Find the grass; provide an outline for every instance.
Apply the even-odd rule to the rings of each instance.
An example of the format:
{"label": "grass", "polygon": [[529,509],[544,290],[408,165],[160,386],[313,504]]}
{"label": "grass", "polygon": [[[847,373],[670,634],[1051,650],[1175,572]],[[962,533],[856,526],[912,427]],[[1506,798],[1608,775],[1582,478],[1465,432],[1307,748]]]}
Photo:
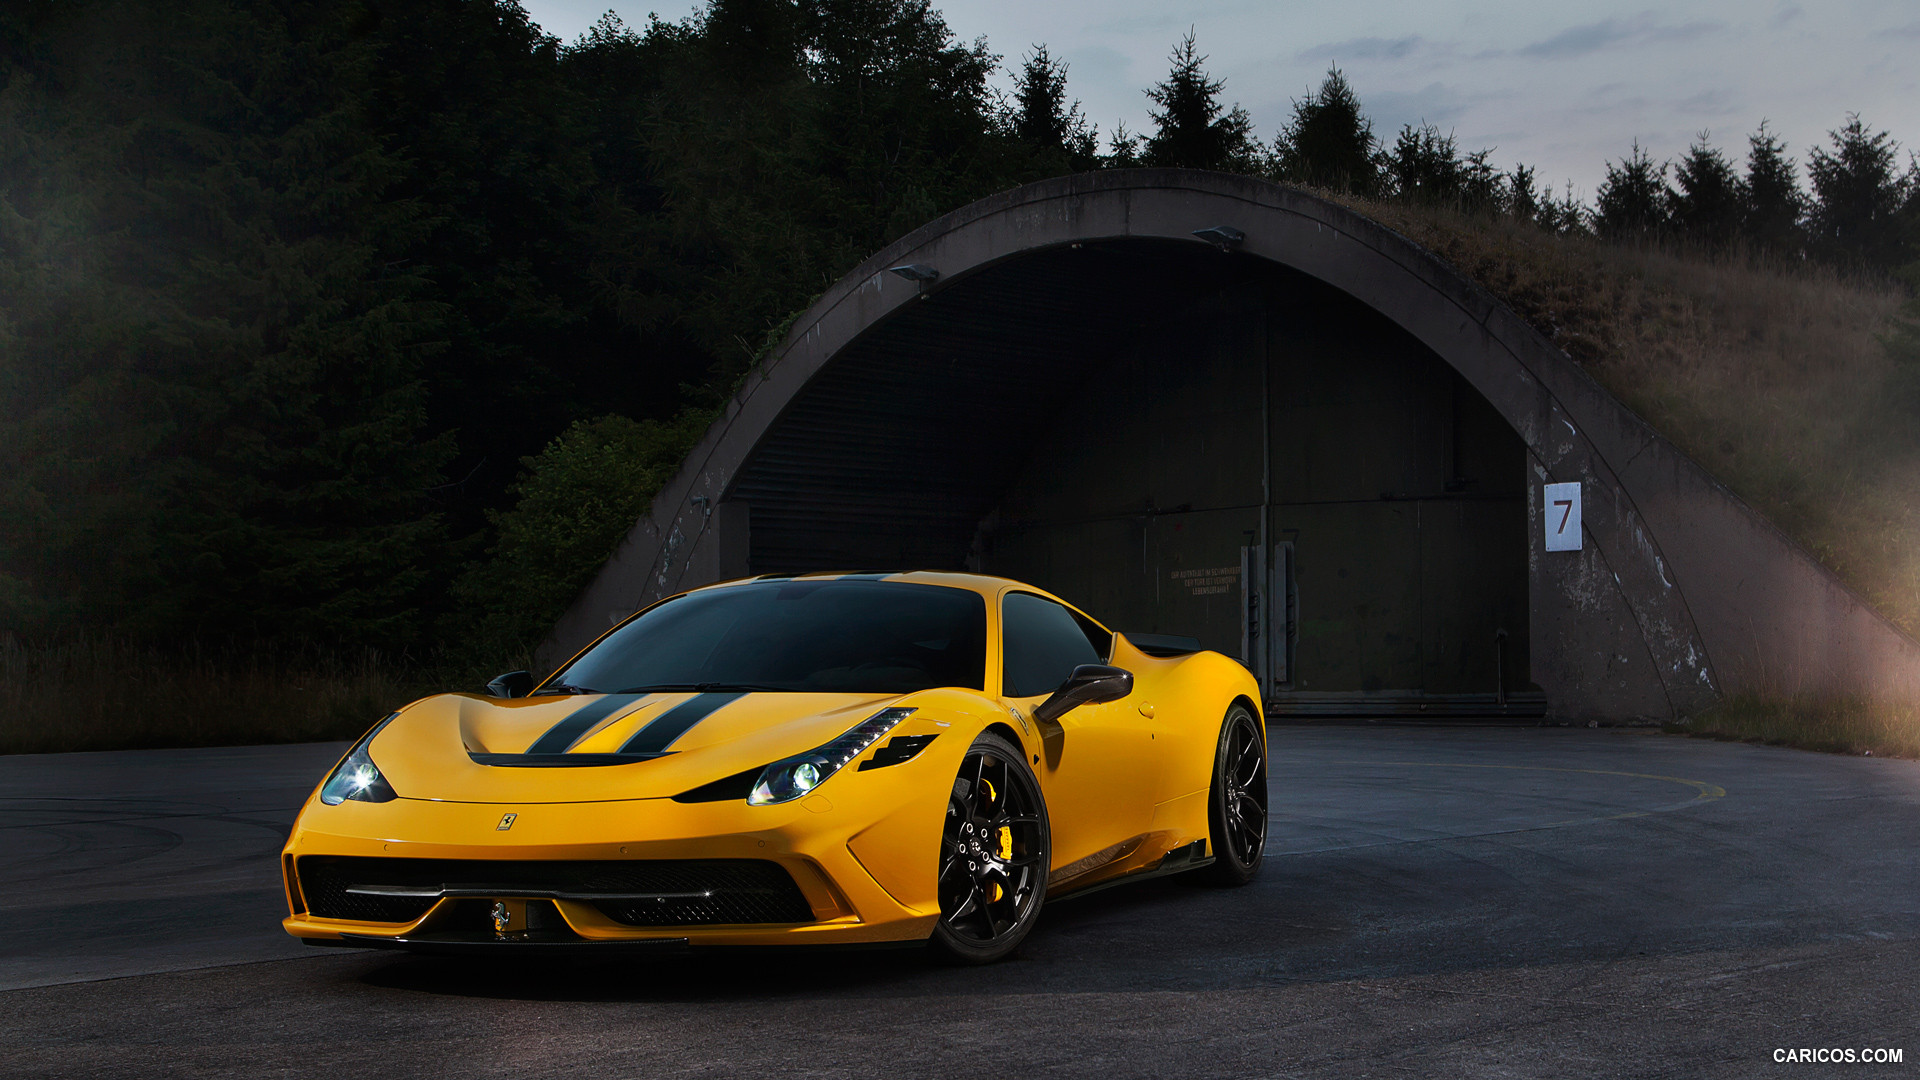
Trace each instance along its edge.
{"label": "grass", "polygon": [[1790,747],[1823,752],[1920,759],[1920,707],[1859,700],[1848,701],[1805,697],[1779,698],[1744,696],[1730,698],[1688,723],[1667,725],[1665,730],[1699,737]]}
{"label": "grass", "polygon": [[1409,236],[1482,285],[1581,364],[1598,382],[1840,577],[1903,631],[1920,634],[1920,439],[1913,428],[1911,400],[1882,341],[1906,297],[1895,284],[1849,278],[1821,266],[1783,265],[1743,254],[1720,255],[1554,237],[1521,223],[1390,204],[1355,204],[1355,208]]}
{"label": "grass", "polygon": [[166,650],[117,639],[87,638],[60,644],[30,645],[0,636],[0,754],[313,741],[355,738],[386,713],[427,693],[454,687],[478,688],[488,676],[383,656],[369,650],[347,655],[283,649]]}

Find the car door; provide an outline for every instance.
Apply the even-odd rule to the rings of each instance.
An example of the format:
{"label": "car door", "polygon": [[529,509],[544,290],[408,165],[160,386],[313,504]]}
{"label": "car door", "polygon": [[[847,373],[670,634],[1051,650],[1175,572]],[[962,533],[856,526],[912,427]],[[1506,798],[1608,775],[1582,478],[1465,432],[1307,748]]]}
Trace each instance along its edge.
{"label": "car door", "polygon": [[[1153,794],[1147,783],[1154,745],[1149,720],[1138,712],[1136,694],[1114,702],[1079,706],[1052,723],[1039,724],[1044,754],[1036,766],[1045,792],[1051,824],[1054,871],[1070,867],[1073,876],[1125,854],[1125,843],[1145,833],[1152,816]],[[1001,599],[1002,702],[1031,722],[1034,710],[1078,665],[1104,663],[1111,650],[1111,634],[1064,605],[1033,593],[1009,591]]]}

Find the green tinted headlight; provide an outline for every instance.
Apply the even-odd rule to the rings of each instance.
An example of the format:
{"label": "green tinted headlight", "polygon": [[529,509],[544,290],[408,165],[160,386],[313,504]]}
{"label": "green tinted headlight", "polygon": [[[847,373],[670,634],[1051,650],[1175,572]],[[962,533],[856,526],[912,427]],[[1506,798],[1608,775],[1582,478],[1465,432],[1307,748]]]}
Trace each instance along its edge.
{"label": "green tinted headlight", "polygon": [[897,707],[884,710],[816,749],[771,764],[762,770],[747,799],[749,805],[772,805],[791,801],[805,796],[845,765],[853,760],[916,710]]}

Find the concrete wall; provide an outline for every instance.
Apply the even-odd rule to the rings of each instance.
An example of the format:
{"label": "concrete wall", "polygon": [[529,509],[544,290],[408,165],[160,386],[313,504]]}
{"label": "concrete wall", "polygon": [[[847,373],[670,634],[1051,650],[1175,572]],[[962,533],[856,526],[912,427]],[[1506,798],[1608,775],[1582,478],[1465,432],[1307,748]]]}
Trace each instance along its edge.
{"label": "concrete wall", "polygon": [[[731,573],[740,542],[729,539],[729,486],[785,409],[839,350],[928,289],[886,271],[905,262],[931,265],[942,273],[932,290],[1021,253],[1082,241],[1121,238],[1192,239],[1195,229],[1228,224],[1247,234],[1241,251],[1306,273],[1379,312],[1452,365],[1511,425],[1527,446],[1531,667],[1555,714],[1570,719],[1660,718],[1690,714],[1727,692],[1794,690],[1847,695],[1888,688],[1920,692],[1920,647],[1866,607],[1835,578],[1597,386],[1577,365],[1495,300],[1410,241],[1354,213],[1293,190],[1246,178],[1176,170],[1142,170],[1074,176],[1032,184],[955,211],[903,238],[840,281],[799,320],[775,358],[751,375],[599,576],[557,625],[542,658],[557,660],[645,602]],[[1584,490],[1584,547],[1578,552],[1543,552],[1541,483],[1579,480]]]}

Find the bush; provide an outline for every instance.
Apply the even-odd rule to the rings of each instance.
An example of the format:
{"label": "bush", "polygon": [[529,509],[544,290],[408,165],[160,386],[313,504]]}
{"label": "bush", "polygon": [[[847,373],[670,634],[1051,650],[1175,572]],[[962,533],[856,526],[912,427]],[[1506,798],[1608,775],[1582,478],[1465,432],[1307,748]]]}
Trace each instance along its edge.
{"label": "bush", "polygon": [[515,501],[510,510],[488,512],[497,533],[496,545],[454,587],[460,607],[442,635],[445,646],[460,655],[522,663],[617,548],[715,416],[711,411],[689,408],[670,422],[638,421],[614,414],[574,423],[539,454],[522,459],[523,471],[509,490]]}

